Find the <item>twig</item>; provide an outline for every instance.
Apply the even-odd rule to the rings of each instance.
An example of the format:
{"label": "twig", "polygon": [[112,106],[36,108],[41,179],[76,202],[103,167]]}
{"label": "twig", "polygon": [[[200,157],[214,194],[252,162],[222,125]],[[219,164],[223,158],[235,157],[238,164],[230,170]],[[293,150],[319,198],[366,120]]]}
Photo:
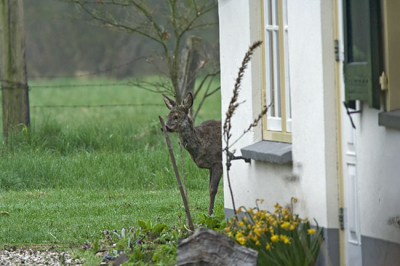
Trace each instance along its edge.
{"label": "twig", "polygon": [[194,232],[194,228],[190,213],[190,212],[184,190],[183,189],[179,174],[174,156],[172,148],[165,125],[164,121],[161,116],[159,116],[160,122],[161,123],[164,134],[169,151],[171,160],[174,170],[178,185],[181,195],[184,205],[189,227]]}
{"label": "twig", "polygon": [[[231,120],[235,111],[241,103],[236,102],[238,101],[239,91],[241,87],[241,82],[244,75],[244,72],[248,64],[255,49],[261,45],[263,41],[257,41],[251,46],[249,48],[243,60],[240,68],[238,74],[235,84],[232,97],[228,107],[228,111],[226,113],[226,118],[223,127],[223,133],[226,146],[224,150],[226,155],[227,173],[227,179],[231,197],[234,213],[237,222],[238,219],[232,188],[229,174],[230,170],[230,156],[231,152],[229,150],[230,147],[229,142],[232,135],[230,132],[232,128]],[[263,113],[266,112],[268,108],[264,108]]]}
{"label": "twig", "polygon": [[[211,77],[209,83],[201,101],[199,104],[194,116],[193,115],[193,120],[195,120],[206,98],[210,96],[214,93],[220,89],[220,87],[216,88],[215,90],[210,93],[208,93],[209,90],[211,86],[212,82],[214,78],[217,74],[218,73],[216,73],[212,74],[206,75]],[[205,79],[203,79],[202,83],[197,90],[195,95],[198,93],[203,85],[203,81],[207,80]]]}
{"label": "twig", "polygon": [[267,112],[272,105],[272,101],[269,105],[264,107],[262,111],[256,119],[254,119],[253,123],[249,125],[249,127],[227,148],[229,149],[241,139],[245,134],[249,132],[252,128],[257,126],[259,122],[262,118]]}
{"label": "twig", "polygon": [[182,172],[184,183],[184,187],[186,198],[188,199],[187,187],[186,183],[186,179],[184,165],[183,153],[182,144],[183,143],[179,142],[180,148],[181,158]]}

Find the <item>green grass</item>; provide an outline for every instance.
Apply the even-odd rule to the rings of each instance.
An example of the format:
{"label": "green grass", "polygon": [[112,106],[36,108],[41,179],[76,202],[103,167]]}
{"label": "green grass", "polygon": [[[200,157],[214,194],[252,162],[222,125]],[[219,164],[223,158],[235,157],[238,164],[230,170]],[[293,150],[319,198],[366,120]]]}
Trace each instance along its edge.
{"label": "green grass", "polygon": [[[162,217],[166,223],[173,224],[180,221],[184,212],[163,134],[160,130],[159,116],[165,116],[168,112],[160,95],[135,88],[123,86],[76,87],[70,88],[56,87],[67,84],[93,84],[116,83],[120,81],[103,79],[95,80],[74,80],[59,79],[48,81],[36,81],[30,83],[31,127],[28,131],[22,127],[16,127],[16,133],[7,140],[0,138],[0,212],[0,244],[19,245],[49,244],[54,243],[70,246],[78,246],[94,237],[99,236],[99,231],[107,229],[119,229],[125,226],[134,226],[137,219],[154,220],[158,217]],[[184,163],[191,208],[201,212],[206,212],[208,203],[208,171],[196,168],[189,155],[185,150],[184,155]],[[195,124],[208,119],[220,119],[220,93],[216,93],[203,107]],[[90,108],[86,107],[72,108],[39,108],[34,106],[55,105],[99,105],[102,104],[158,104],[154,106],[116,107]],[[177,163],[181,162],[177,136],[170,135],[173,144]],[[222,181],[217,197],[216,204],[223,205]],[[42,84],[53,88],[40,88]]]}
{"label": "green grass", "polygon": [[[100,237],[100,230],[120,229],[135,225],[138,219],[156,221],[158,216],[165,224],[183,223],[185,218],[183,204],[178,190],[167,189],[161,190],[122,188],[124,189],[83,189],[53,189],[25,191],[10,191],[3,193],[0,198],[1,202],[0,208],[8,213],[1,215],[0,242],[12,245],[17,244],[67,244],[71,247],[75,247],[87,241],[91,242],[95,239]],[[190,192],[190,205],[194,218],[198,212],[205,212],[208,201],[206,191],[195,190]],[[179,217],[184,220],[179,221]]]}

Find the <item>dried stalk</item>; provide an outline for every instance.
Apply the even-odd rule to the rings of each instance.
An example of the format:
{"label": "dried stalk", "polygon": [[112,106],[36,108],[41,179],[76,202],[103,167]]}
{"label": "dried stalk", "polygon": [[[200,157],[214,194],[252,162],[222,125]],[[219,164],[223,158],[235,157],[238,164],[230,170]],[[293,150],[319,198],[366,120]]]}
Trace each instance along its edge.
{"label": "dried stalk", "polygon": [[[231,132],[232,127],[231,120],[236,110],[241,103],[237,103],[242,80],[245,70],[247,67],[253,53],[255,49],[261,45],[263,41],[257,41],[251,46],[249,48],[243,60],[240,68],[238,74],[235,84],[232,97],[228,107],[228,111],[226,113],[226,117],[223,128],[223,134],[226,145],[224,151],[226,155],[227,171],[227,179],[232,201],[235,216],[236,220],[238,219],[236,211],[235,203],[229,174],[230,168],[230,154],[233,154],[229,150],[231,146],[229,142],[232,135]],[[260,114],[242,135],[241,137],[246,133],[253,127],[256,126],[268,109],[268,107],[265,107]]]}
{"label": "dried stalk", "polygon": [[187,200],[188,198],[188,194],[187,190],[186,179],[184,165],[184,160],[183,153],[182,144],[183,143],[179,142],[180,148],[181,160],[182,172],[184,184],[184,189]]}
{"label": "dried stalk", "polygon": [[194,232],[194,226],[191,217],[190,211],[188,205],[187,199],[184,191],[182,185],[176,163],[172,148],[170,141],[164,121],[160,115],[159,117],[165,137],[166,141],[169,151],[171,160],[179,188],[184,205],[187,218],[190,230]]}

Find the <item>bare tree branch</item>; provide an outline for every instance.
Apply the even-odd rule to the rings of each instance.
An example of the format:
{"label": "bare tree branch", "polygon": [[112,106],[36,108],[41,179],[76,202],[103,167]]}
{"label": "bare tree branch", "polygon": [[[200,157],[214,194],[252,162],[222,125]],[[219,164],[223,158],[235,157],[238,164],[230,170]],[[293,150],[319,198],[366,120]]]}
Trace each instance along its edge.
{"label": "bare tree branch", "polygon": [[[141,35],[158,44],[162,50],[162,57],[160,57],[166,67],[165,74],[169,77],[170,83],[166,86],[152,88],[150,83],[145,82],[141,85],[137,82],[132,82],[135,86],[149,91],[173,94],[176,100],[184,98],[180,94],[184,92],[179,86],[180,76],[186,74],[179,71],[184,63],[181,59],[182,43],[182,38],[191,30],[210,27],[215,25],[215,22],[207,22],[203,18],[217,7],[218,1],[214,0],[197,0],[181,1],[173,0],[153,1],[158,4],[151,7],[150,2],[135,0],[59,0],[66,2],[73,3],[82,11],[81,16],[90,18],[95,22],[112,30],[118,30]],[[204,70],[204,62],[190,79],[195,78],[200,70]]]}

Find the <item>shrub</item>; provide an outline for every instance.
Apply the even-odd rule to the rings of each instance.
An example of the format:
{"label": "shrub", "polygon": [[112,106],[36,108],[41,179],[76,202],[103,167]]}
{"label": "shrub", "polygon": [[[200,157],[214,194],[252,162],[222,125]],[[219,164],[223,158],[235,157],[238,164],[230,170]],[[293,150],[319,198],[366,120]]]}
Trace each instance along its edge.
{"label": "shrub", "polygon": [[240,212],[243,208],[246,212],[245,216],[239,220],[235,217],[229,221],[228,225],[225,229],[226,233],[240,244],[251,248],[259,252],[258,259],[258,265],[275,266],[297,266],[302,265],[306,266],[315,265],[318,255],[320,246],[324,239],[322,228],[317,227],[312,229],[308,220],[299,218],[299,215],[293,213],[293,203],[297,202],[297,198],[292,198],[290,207],[283,207],[275,203],[275,209],[273,213],[258,208],[248,209],[242,207],[236,212]]}

